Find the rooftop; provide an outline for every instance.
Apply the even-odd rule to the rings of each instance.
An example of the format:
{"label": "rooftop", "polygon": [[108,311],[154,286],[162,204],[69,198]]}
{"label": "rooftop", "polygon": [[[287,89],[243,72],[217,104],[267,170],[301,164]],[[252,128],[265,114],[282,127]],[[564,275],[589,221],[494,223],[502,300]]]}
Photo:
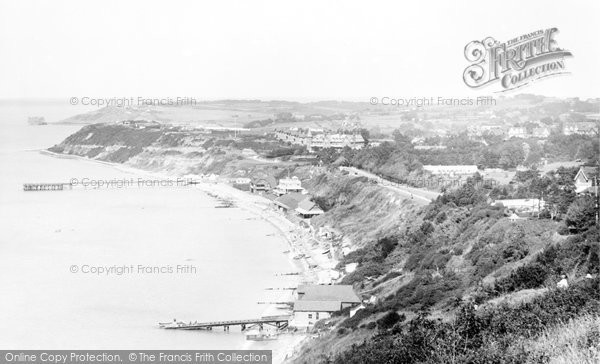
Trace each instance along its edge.
{"label": "rooftop", "polygon": [[[598,177],[598,169],[594,166],[582,166],[579,171],[577,175],[579,175],[579,173],[583,173],[584,176],[586,180],[589,180],[595,178],[593,177]],[[577,178],[577,177],[578,176],[574,177]]]}
{"label": "rooftop", "polygon": [[322,214],[323,212],[314,202],[307,198],[308,199],[305,199],[299,203],[296,210],[301,213],[307,214],[310,213],[318,214]]}
{"label": "rooftop", "polygon": [[289,193],[279,197],[274,200],[274,203],[287,209],[293,210],[297,208],[300,202],[308,198],[308,196],[300,193]]}
{"label": "rooftop", "polygon": [[345,303],[360,303],[361,301],[354,291],[352,285],[300,285],[297,290],[297,292],[300,298],[299,301],[337,301]]}

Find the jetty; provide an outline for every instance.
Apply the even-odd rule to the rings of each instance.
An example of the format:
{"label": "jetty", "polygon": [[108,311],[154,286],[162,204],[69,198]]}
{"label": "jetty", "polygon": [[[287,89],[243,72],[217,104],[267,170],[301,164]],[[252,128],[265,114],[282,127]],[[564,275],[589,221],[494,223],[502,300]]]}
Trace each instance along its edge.
{"label": "jetty", "polygon": [[72,189],[73,185],[70,183],[26,183],[22,185],[24,191],[58,191],[66,189]]}
{"label": "jetty", "polygon": [[223,331],[229,331],[230,326],[240,326],[242,331],[247,330],[245,328],[257,326],[262,330],[264,325],[269,325],[281,330],[287,328],[291,317],[286,315],[287,316],[266,316],[256,319],[222,321],[204,322],[191,322],[187,323],[180,321],[176,321],[165,323],[159,323],[159,327],[165,329],[192,330],[211,330],[216,327],[223,327]]}

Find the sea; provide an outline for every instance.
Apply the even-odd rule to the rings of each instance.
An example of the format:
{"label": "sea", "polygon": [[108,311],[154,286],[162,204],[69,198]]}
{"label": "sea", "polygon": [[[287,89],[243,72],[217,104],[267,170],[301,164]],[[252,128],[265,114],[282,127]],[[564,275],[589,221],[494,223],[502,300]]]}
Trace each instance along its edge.
{"label": "sea", "polygon": [[[193,350],[260,349],[275,350],[274,355],[279,355],[289,347],[285,337],[277,341],[249,342],[239,329],[203,331],[160,330],[158,323],[176,320],[197,322],[257,318],[264,314],[267,306],[257,303],[282,299],[280,291],[265,290],[269,287],[289,287],[292,278],[279,274],[295,270],[284,251],[289,248],[279,231],[268,222],[241,208],[216,208],[218,201],[196,189],[184,186],[130,186],[118,188],[75,188],[71,190],[26,192],[23,183],[69,182],[73,179],[86,180],[152,179],[145,173],[77,158],[61,158],[41,152],[78,130],[82,125],[53,124],[63,119],[90,110],[69,105],[67,100],[2,100],[0,106],[0,297],[0,349],[11,350],[40,349],[178,349]],[[44,116],[49,125],[34,126],[27,123],[28,116]]]}

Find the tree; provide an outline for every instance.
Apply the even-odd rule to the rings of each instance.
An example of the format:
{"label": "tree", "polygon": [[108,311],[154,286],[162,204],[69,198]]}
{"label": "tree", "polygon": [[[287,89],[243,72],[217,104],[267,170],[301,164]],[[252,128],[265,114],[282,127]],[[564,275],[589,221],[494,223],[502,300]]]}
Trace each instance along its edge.
{"label": "tree", "polygon": [[360,134],[363,138],[365,142],[365,145],[368,144],[370,137],[370,133],[367,129],[363,128],[360,129]]}
{"label": "tree", "polygon": [[565,218],[565,222],[568,228],[576,232],[582,232],[595,225],[595,204],[594,197],[590,196],[583,196],[578,198],[570,205]]}

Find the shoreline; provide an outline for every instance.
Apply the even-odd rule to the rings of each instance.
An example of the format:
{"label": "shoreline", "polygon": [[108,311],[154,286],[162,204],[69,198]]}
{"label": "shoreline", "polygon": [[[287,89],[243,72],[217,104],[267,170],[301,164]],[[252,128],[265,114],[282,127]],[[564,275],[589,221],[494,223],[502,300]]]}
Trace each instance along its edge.
{"label": "shoreline", "polygon": [[[296,284],[307,283],[317,284],[318,280],[317,272],[331,269],[333,264],[323,264],[323,259],[313,259],[316,267],[311,268],[307,261],[307,257],[314,257],[313,249],[310,244],[314,238],[306,233],[302,228],[275,209],[272,205],[272,201],[260,195],[240,190],[235,188],[220,178],[215,181],[204,181],[201,177],[197,176],[201,182],[190,187],[216,200],[222,199],[232,201],[236,208],[242,209],[271,225],[283,239],[283,243],[289,248],[288,252],[284,253],[293,271],[299,273]],[[100,161],[77,155],[61,154],[43,149],[39,150],[31,150],[50,157],[80,160],[84,162],[95,162],[118,170],[127,173],[165,179],[183,178],[179,175],[141,169],[113,162]],[[281,350],[273,351],[273,363],[279,363],[284,362],[295,355],[309,335],[305,332],[290,332],[282,334],[286,339],[279,341]],[[269,304],[261,314],[265,316],[278,310],[277,305]],[[257,342],[247,342],[243,349],[260,349]],[[279,297],[283,299],[289,299],[290,294],[284,291]],[[297,259],[292,259],[298,253],[305,254],[305,258]]]}

